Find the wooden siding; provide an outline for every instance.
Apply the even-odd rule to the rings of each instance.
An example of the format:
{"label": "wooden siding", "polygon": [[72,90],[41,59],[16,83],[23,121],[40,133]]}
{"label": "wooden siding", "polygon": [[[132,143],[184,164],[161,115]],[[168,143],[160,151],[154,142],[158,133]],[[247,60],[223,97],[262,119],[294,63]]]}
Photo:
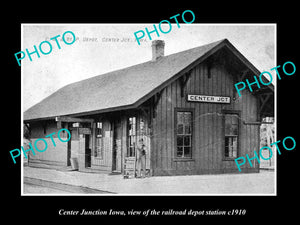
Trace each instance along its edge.
{"label": "wooden siding", "polygon": [[[112,159],[113,151],[113,140],[114,136],[113,131],[114,127],[113,125],[116,119],[119,118],[121,127],[119,127],[120,131],[119,129],[121,139],[117,140],[120,145],[121,169],[121,173],[123,170],[124,160],[127,155],[128,143],[127,137],[128,133],[127,129],[128,122],[128,118],[135,116],[136,118],[136,141],[143,137],[146,148],[146,168],[150,170],[150,151],[151,147],[150,138],[150,131],[147,117],[142,111],[138,110],[134,111],[132,110],[122,114],[117,114],[110,118],[108,117],[102,117],[105,119],[100,120],[103,124],[103,158],[95,157],[92,153],[92,168],[107,171],[111,171],[112,167],[113,157]],[[140,124],[142,120],[144,123],[144,132],[140,128]],[[95,140],[91,141],[93,144],[92,149],[94,152],[95,146]],[[95,133],[94,127],[93,129],[93,134]],[[95,135],[92,136],[95,139]]]}
{"label": "wooden siding", "polygon": [[[103,123],[103,158],[94,157],[95,141],[95,130],[93,126],[90,142],[90,148],[92,149],[91,168],[108,172],[112,172],[113,132],[115,118],[119,118],[121,122],[121,137],[120,141],[121,147],[121,172],[123,169],[124,159],[127,155],[128,118],[135,115],[137,128],[136,134],[136,141],[143,137],[146,147],[146,168],[151,170],[153,175],[198,174],[216,173],[239,172],[234,160],[224,160],[224,110],[236,110],[240,112],[239,148],[238,156],[246,156],[253,157],[253,150],[259,151],[259,125],[246,125],[242,122],[251,122],[258,121],[258,99],[246,89],[239,98],[234,88],[235,81],[232,74],[223,67],[220,63],[208,66],[206,61],[190,69],[190,76],[182,90],[180,78],[174,81],[161,91],[157,103],[154,98],[142,105],[145,109],[150,106],[146,111],[140,109],[104,114],[98,114],[91,117]],[[185,108],[193,111],[193,146],[191,159],[179,159],[175,157],[175,110],[179,108]],[[56,154],[52,154],[52,150],[46,153],[39,153],[34,159],[55,164],[66,165],[67,161],[67,143],[62,143],[57,140],[60,145]],[[58,131],[55,121],[42,122],[31,123],[33,144],[37,138],[42,138],[51,133]],[[231,97],[231,104],[199,103],[186,101],[187,94],[193,94]],[[80,149],[84,149],[84,138],[72,132],[71,147],[71,157],[79,157]],[[242,172],[258,171],[259,164],[253,160],[255,168],[251,168],[248,162],[242,166]],[[144,121],[144,134],[140,129],[140,121]],[[182,96],[181,90],[185,91]],[[48,142],[51,143],[50,137]]]}
{"label": "wooden siding", "polygon": [[[259,149],[259,126],[251,125],[244,125],[242,121],[257,121],[257,99],[249,92],[245,91],[242,96],[236,100],[237,96],[236,91],[234,91],[234,81],[232,75],[227,72],[221,64],[210,65],[210,79],[209,76],[209,69],[206,62],[196,66],[191,70],[191,74],[184,88],[184,97],[181,97],[181,85],[179,79],[175,81],[162,90],[160,98],[156,108],[156,116],[153,120],[152,163],[152,167],[155,175],[190,174],[238,172],[236,165],[234,160],[224,160],[224,138],[223,117],[222,110],[237,110],[241,111],[239,141],[239,156],[245,156],[245,154],[253,155],[253,151]],[[193,144],[192,159],[175,159],[175,125],[174,108],[185,108],[194,110]],[[186,99],[187,94],[193,94],[219,96],[231,96],[231,104],[196,103],[194,102],[188,102]],[[246,162],[245,166],[248,170],[251,167]]]}
{"label": "wooden siding", "polygon": [[96,169],[107,171],[111,171],[112,167],[112,131],[111,124],[109,120],[106,119],[101,121],[102,122],[102,126],[103,132],[102,130],[103,140],[103,156],[102,158],[94,156],[95,146],[95,129],[93,126],[92,139],[93,137],[92,146],[91,168]]}
{"label": "wooden siding", "polygon": [[[58,130],[56,124],[56,122],[52,121],[45,121],[41,127],[41,123],[31,123],[31,143],[35,153],[35,155],[33,155],[32,151],[28,152],[29,156],[29,163],[39,163],[51,165],[66,166],[67,164],[67,142],[62,142],[58,139],[57,134]],[[39,152],[35,149],[34,142],[39,139],[44,139],[47,143],[47,149],[43,152]],[[43,141],[37,141],[37,148],[43,150],[45,147]],[[54,132],[56,134],[52,136],[56,146],[54,146],[50,137],[44,137]],[[60,137],[64,138],[66,137],[62,132]]]}

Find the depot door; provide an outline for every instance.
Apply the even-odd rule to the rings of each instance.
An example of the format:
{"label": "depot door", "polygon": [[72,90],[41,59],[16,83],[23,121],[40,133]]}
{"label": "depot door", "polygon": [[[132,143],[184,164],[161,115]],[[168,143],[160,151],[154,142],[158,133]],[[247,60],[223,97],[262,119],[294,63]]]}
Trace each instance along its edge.
{"label": "depot door", "polygon": [[112,161],[112,171],[115,172],[121,172],[121,157],[122,133],[122,128],[120,119],[115,119],[114,123],[113,136],[113,142]]}
{"label": "depot door", "polygon": [[[72,143],[71,139],[67,142],[67,166],[71,166],[71,141]],[[70,130],[71,134],[71,138],[72,138],[72,130]]]}
{"label": "depot door", "polygon": [[86,134],[85,137],[85,167],[91,167],[91,155],[90,140],[90,135]]}

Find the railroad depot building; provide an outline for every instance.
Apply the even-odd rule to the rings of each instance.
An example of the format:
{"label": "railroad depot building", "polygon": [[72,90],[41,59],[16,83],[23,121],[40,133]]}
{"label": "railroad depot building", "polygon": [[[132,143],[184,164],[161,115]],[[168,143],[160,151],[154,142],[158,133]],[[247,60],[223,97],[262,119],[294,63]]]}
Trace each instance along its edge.
{"label": "railroad depot building", "polygon": [[[247,155],[254,157],[254,151],[260,151],[260,125],[263,117],[274,117],[274,88],[272,84],[258,88],[256,84],[252,85],[253,92],[244,89],[240,98],[233,84],[247,80],[254,82],[253,75],[258,77],[260,73],[226,38],[219,41],[166,56],[164,56],[164,41],[156,40],[152,42],[152,60],[146,62],[70,84],[60,89],[24,112],[24,123],[29,129],[32,143],[39,138],[45,138],[49,144],[46,152],[37,152],[34,156],[30,151],[29,165],[37,165],[66,167],[71,166],[71,161],[77,159],[79,171],[101,171],[123,173],[126,159],[135,155],[137,141],[142,137],[146,146],[146,166],[152,176],[161,175],[180,175],[222,173],[239,173],[234,158]],[[60,128],[68,128],[71,133],[71,140],[65,143],[59,142],[55,136],[56,147],[50,144],[52,139],[44,137],[54,132],[57,133]],[[253,160],[253,168],[247,162],[241,168],[243,172],[259,172],[259,166],[257,161]]]}

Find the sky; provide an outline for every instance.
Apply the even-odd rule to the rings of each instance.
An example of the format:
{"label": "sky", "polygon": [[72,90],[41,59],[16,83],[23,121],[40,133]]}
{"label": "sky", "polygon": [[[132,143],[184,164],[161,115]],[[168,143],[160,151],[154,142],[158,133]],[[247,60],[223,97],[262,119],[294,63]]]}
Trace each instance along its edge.
{"label": "sky", "polygon": [[[42,41],[49,41],[52,45],[52,52],[47,55],[40,54],[40,58],[35,54],[31,54],[32,60],[31,62],[27,55],[21,62],[23,112],[62,87],[68,84],[112,71],[148,61],[152,58],[151,40],[145,35],[139,46],[135,39],[134,32],[153,28],[153,24],[22,24],[21,51],[26,49],[30,52],[34,52],[34,45],[38,48]],[[260,71],[268,71],[275,75],[270,69],[276,66],[275,62],[276,58],[276,26],[271,24],[181,24],[179,29],[175,22],[170,32],[166,34],[160,33],[160,37],[157,37],[155,33],[152,34],[152,40],[159,39],[165,41],[165,55],[167,55],[203,45],[226,38]],[[76,37],[76,41],[70,45],[65,44],[61,39],[62,35],[67,31],[72,31]],[[57,39],[62,49],[58,49],[56,42],[49,39],[58,35],[61,36]],[[47,44],[43,44],[42,48],[46,53],[49,49]],[[162,30],[168,30],[168,25],[163,25]],[[66,34],[66,37],[72,38],[71,34]]]}

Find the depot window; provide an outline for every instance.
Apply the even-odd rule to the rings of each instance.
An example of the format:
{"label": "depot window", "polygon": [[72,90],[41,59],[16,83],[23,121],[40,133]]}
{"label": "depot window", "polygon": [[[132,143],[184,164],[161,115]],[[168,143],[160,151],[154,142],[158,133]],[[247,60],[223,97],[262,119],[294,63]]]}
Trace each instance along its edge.
{"label": "depot window", "polygon": [[192,158],[192,151],[193,143],[192,145],[193,135],[193,114],[192,110],[186,109],[175,109],[175,147],[176,145],[175,152],[175,158]]}
{"label": "depot window", "polygon": [[234,159],[238,156],[239,136],[239,119],[240,117],[238,112],[230,111],[224,113],[224,143],[225,141],[224,148],[224,159]]}
{"label": "depot window", "polygon": [[102,159],[103,159],[103,135],[102,122],[98,122],[96,123],[95,132],[95,136],[96,134],[95,141],[95,149],[94,156],[99,158]]}
{"label": "depot window", "polygon": [[128,135],[127,137],[128,139],[127,144],[128,142],[127,156],[130,157],[135,156],[136,137],[136,117],[129,117],[128,120],[128,125],[127,130]]}

